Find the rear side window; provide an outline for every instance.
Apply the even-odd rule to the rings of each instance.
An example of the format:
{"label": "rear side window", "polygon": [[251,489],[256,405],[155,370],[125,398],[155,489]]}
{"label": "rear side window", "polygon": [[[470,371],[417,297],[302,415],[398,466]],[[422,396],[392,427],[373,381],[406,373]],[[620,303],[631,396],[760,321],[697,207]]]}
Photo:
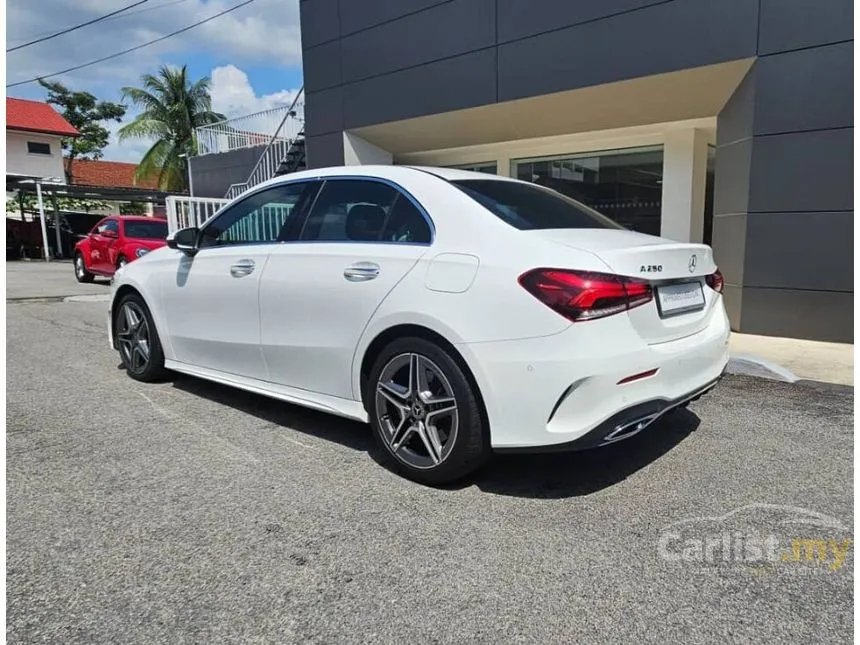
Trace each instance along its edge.
{"label": "rear side window", "polygon": [[430,226],[416,206],[397,189],[386,183],[363,179],[332,179],[326,181],[309,215],[300,239],[304,241],[418,243],[429,243],[431,238]]}
{"label": "rear side window", "polygon": [[520,230],[599,228],[624,228],[612,220],[587,206],[552,190],[531,184],[500,180],[467,179],[450,182],[508,224]]}

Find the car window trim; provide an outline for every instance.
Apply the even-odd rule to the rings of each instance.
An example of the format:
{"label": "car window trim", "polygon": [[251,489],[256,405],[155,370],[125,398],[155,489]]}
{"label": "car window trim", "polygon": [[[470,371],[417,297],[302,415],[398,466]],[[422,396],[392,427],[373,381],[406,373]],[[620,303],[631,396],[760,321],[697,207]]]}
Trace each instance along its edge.
{"label": "car window trim", "polygon": [[[288,243],[295,244],[376,244],[429,247],[435,242],[436,234],[435,225],[426,210],[411,193],[395,181],[385,178],[363,175],[325,175],[317,178],[323,181],[310,206],[302,215],[303,219],[298,238]],[[325,186],[330,180],[356,180],[371,181],[388,185],[399,194],[392,203],[392,209],[397,200],[401,196],[409,200],[421,215],[427,224],[430,232],[430,242],[426,243],[373,240],[304,240],[300,239],[304,232],[305,226]]]}

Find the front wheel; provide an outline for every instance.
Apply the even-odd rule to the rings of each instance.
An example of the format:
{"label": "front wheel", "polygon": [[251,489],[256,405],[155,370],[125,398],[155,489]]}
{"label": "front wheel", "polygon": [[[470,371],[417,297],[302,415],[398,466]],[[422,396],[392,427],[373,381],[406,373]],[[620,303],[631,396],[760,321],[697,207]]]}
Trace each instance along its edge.
{"label": "front wheel", "polygon": [[144,382],[155,382],[163,379],[167,374],[164,364],[163,350],[151,315],[143,299],[137,294],[132,293],[125,296],[119,302],[115,319],[115,334],[123,366],[131,378]]}
{"label": "front wheel", "polygon": [[385,461],[401,474],[417,482],[432,485],[451,483],[467,476],[482,466],[491,454],[486,426],[478,393],[460,364],[442,348],[422,338],[402,338],[394,341],[382,351],[371,371],[367,399],[370,421]]}
{"label": "front wheel", "polygon": [[93,282],[94,275],[87,270],[83,256],[79,251],[74,257],[74,266],[75,276],[78,282],[85,283]]}

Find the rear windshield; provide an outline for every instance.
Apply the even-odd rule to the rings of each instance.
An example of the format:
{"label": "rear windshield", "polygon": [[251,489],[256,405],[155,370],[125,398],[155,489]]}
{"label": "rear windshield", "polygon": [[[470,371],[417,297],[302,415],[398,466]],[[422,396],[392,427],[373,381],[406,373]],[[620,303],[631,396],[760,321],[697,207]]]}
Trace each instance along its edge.
{"label": "rear windshield", "polygon": [[624,228],[612,220],[587,206],[550,189],[531,184],[502,180],[469,179],[452,181],[452,183],[508,224],[520,230],[599,228],[608,228],[619,229]]}
{"label": "rear windshield", "polygon": [[126,237],[142,239],[162,239],[166,238],[168,231],[167,223],[163,221],[146,221],[140,220],[136,221],[133,220],[124,222],[125,235]]}

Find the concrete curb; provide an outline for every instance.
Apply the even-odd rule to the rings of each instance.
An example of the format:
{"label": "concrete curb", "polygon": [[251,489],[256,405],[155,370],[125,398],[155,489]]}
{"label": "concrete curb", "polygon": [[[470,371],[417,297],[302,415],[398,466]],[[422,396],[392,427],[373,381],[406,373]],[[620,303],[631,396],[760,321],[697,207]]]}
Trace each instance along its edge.
{"label": "concrete curb", "polygon": [[62,299],[63,302],[107,302],[109,299],[109,294],[87,294],[85,295],[67,296]]}
{"label": "concrete curb", "polygon": [[801,379],[788,369],[778,364],[772,362],[762,357],[746,354],[738,354],[730,357],[726,373],[752,376],[790,383],[795,383]]}

